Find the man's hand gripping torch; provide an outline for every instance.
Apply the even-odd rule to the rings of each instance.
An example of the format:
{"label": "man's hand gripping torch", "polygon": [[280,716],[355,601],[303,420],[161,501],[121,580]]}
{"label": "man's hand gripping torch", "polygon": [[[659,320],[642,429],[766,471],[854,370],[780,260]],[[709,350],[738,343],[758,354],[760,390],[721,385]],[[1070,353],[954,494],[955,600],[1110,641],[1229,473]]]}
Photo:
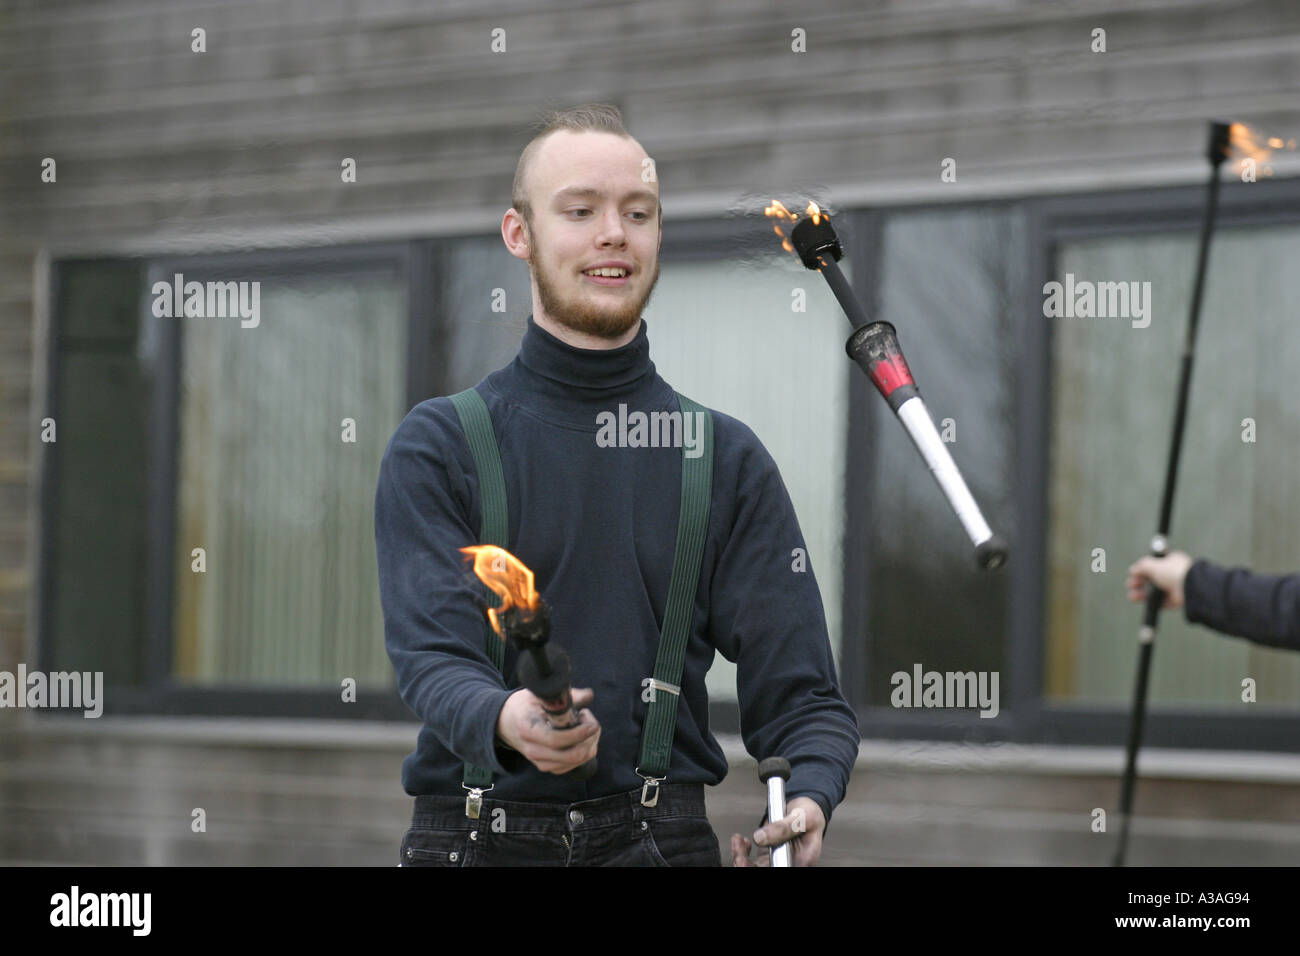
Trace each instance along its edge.
{"label": "man's hand gripping torch", "polygon": [[[486,607],[485,612],[490,626],[501,639],[515,646],[519,654],[516,671],[521,684],[540,699],[548,724],[558,731],[578,726],[580,719],[572,704],[570,659],[563,648],[549,640],[549,609],[534,588],[532,571],[508,551],[492,545],[480,545],[459,549],[474,560],[473,574],[503,600],[497,608]],[[590,779],[598,769],[595,757],[570,771],[567,776],[580,780]]]}

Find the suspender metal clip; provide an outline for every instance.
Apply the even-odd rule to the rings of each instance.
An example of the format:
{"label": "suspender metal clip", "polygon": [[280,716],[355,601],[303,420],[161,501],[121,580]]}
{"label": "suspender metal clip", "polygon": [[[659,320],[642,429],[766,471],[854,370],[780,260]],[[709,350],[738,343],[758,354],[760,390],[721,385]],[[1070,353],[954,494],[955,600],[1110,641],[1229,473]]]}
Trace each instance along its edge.
{"label": "suspender metal clip", "polygon": [[468,818],[475,820],[479,819],[482,805],[482,794],[495,788],[493,784],[485,788],[471,787],[462,783],[462,788],[467,790],[466,807],[465,811]]}
{"label": "suspender metal clip", "polygon": [[648,808],[656,807],[659,794],[659,786],[667,777],[656,777],[641,773],[639,767],[635,771],[644,781],[641,798],[641,805]]}
{"label": "suspender metal clip", "polygon": [[641,698],[643,702],[650,703],[656,701],[656,691],[662,691],[680,696],[680,686],[651,677],[647,677],[641,681],[642,691]]}

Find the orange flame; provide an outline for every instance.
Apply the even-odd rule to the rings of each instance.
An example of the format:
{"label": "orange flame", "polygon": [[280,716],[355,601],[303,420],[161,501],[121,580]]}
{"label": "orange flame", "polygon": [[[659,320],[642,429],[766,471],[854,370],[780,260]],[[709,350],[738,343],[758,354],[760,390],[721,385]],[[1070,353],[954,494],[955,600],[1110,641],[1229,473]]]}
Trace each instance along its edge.
{"label": "orange flame", "polygon": [[1269,136],[1242,123],[1234,122],[1229,126],[1229,141],[1230,149],[1237,158],[1254,160],[1262,175],[1272,175],[1272,168],[1266,165],[1275,151],[1296,149],[1296,139],[1284,140],[1276,136]]}
{"label": "orange flame", "polygon": [[[790,212],[779,200],[773,199],[771,205],[764,208],[764,216],[775,217],[781,221],[789,224],[791,228],[798,222],[798,216]],[[829,215],[821,210],[816,203],[810,201],[805,211],[811,218],[814,224],[819,224],[822,218],[829,220]],[[773,228],[776,235],[782,238],[782,247],[786,252],[794,253],[794,248],[779,224],[774,224]]]}
{"label": "orange flame", "polygon": [[488,620],[498,636],[504,637],[499,615],[514,607],[530,614],[538,609],[540,597],[534,588],[534,576],[532,571],[510,552],[493,545],[476,545],[460,548],[460,552],[473,559],[473,572],[487,587],[503,600],[499,607],[487,609]]}

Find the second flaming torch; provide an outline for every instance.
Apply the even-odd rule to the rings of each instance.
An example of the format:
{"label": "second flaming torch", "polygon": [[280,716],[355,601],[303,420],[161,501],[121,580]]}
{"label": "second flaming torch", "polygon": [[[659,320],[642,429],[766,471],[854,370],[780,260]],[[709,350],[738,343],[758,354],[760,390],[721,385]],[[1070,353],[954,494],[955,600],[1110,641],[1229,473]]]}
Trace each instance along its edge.
{"label": "second flaming torch", "polygon": [[[901,351],[894,326],[885,321],[871,321],[836,263],[844,254],[829,218],[812,203],[809,217],[797,221],[787,239],[777,225],[776,230],[787,250],[795,252],[807,268],[822,272],[854,330],[846,344],[846,351],[871,379],[908,433],[973,544],[978,565],[988,571],[1002,566],[1008,557],[1005,542],[992,532],[934,425]],[[792,220],[796,218],[776,201],[764,213]]]}

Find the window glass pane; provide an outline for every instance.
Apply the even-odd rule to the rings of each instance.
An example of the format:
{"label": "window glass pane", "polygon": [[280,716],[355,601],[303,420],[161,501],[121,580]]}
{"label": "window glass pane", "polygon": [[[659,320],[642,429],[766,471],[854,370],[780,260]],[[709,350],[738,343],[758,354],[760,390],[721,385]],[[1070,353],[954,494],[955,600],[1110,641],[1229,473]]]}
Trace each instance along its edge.
{"label": "window glass pane", "polygon": [[[1125,704],[1132,692],[1141,609],[1124,599],[1123,582],[1126,566],[1146,551],[1158,517],[1197,247],[1195,233],[1096,238],[1061,247],[1057,280],[1151,282],[1151,325],[1140,329],[1124,318],[1054,318],[1054,370],[1045,694],[1059,702]],[[1211,251],[1171,531],[1171,546],[1214,561],[1274,573],[1300,571],[1300,432],[1299,337],[1295,325],[1295,302],[1300,300],[1300,227],[1219,229]],[[1152,703],[1241,707],[1241,679],[1250,676],[1260,682],[1260,700],[1300,705],[1300,657],[1190,626],[1179,611],[1162,613],[1151,687]],[[1248,417],[1255,422],[1255,442],[1242,441]],[[1096,570],[1098,549],[1104,550],[1105,572]]]}
{"label": "window glass pane", "polygon": [[[337,687],[345,676],[371,686],[392,684],[392,671],[384,650],[376,581],[372,514],[375,483],[385,445],[404,414],[407,307],[404,282],[394,277],[366,276],[280,278],[261,281],[261,325],[243,329],[238,319],[182,318],[183,326],[177,509],[174,674],[179,681],[201,684],[284,684]],[[196,547],[205,550],[206,572],[191,570]],[[345,430],[344,419],[355,421],[355,441]]]}
{"label": "window glass pane", "polygon": [[441,317],[446,333],[447,353],[440,363],[444,380],[437,394],[451,394],[475,385],[490,373],[511,363],[518,351],[532,307],[529,270],[526,263],[513,257],[505,247],[500,236],[458,239],[448,244],[445,273],[438,278],[446,290],[447,312]]}
{"label": "window glass pane", "polygon": [[107,686],[136,686],[144,680],[143,640],[147,625],[145,577],[149,399],[150,371],[139,355],[139,291],[142,273],[138,262],[61,262],[57,268],[58,293],[55,440],[49,447],[54,465],[50,535],[44,542],[51,574],[50,617],[43,631],[54,670],[103,672]]}
{"label": "window glass pane", "polygon": [[[915,212],[890,216],[884,228],[880,318],[893,324],[929,412],[990,527],[1007,541],[1014,540],[1015,401],[1019,295],[1027,247],[1020,212],[1006,207]],[[873,388],[870,400],[870,471],[860,491],[867,503],[869,531],[864,546],[868,556],[868,700],[872,705],[889,706],[894,672],[912,673],[918,663],[927,672],[1000,672],[999,695],[1006,698],[1007,574],[978,571],[970,540],[900,422]]]}
{"label": "window glass pane", "polygon": [[[660,374],[682,394],[747,423],[772,455],[793,502],[823,600],[831,642],[837,661],[841,644],[844,443],[848,376],[852,364],[843,351],[850,328],[823,278],[780,256],[775,253],[759,268],[734,262],[668,263],[661,266],[661,277],[645,313],[653,359]],[[707,680],[711,699],[736,700],[735,667],[718,654]],[[806,291],[806,312],[792,312],[792,292],[796,287]]]}

